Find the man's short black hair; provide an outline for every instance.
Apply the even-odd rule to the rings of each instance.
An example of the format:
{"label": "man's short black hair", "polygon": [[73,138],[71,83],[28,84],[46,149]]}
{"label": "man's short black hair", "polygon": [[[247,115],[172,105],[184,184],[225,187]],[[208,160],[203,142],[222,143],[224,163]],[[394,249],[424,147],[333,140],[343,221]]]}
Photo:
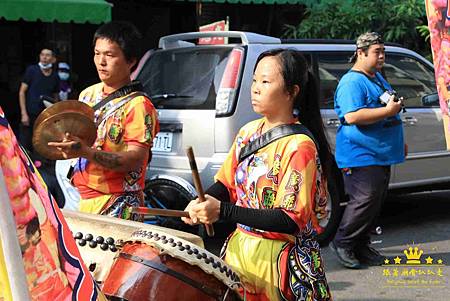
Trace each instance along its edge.
{"label": "man's short black hair", "polygon": [[95,46],[97,39],[106,39],[111,41],[117,43],[123,52],[125,57],[128,62],[132,61],[134,59],[139,60],[141,55],[142,39],[142,35],[134,25],[128,22],[124,21],[112,21],[103,25],[97,29],[94,35],[93,40],[93,44],[95,48]]}
{"label": "man's short black hair", "polygon": [[51,48],[49,45],[44,45],[41,47],[40,48],[39,54],[42,53],[43,50],[47,50],[51,51],[53,57],[54,55],[55,57],[55,52],[52,46]]}

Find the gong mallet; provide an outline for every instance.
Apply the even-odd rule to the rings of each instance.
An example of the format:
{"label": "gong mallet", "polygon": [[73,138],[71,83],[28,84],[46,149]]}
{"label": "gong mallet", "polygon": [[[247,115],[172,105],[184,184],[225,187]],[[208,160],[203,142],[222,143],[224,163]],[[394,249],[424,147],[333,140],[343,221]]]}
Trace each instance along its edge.
{"label": "gong mallet", "polygon": [[[194,183],[194,185],[195,185],[200,202],[204,202],[205,200],[204,193],[201,182],[196,163],[194,154],[193,149],[190,145],[186,149],[186,151],[190,166]],[[213,237],[214,235],[214,230],[213,225],[205,224],[206,231],[209,237]]]}

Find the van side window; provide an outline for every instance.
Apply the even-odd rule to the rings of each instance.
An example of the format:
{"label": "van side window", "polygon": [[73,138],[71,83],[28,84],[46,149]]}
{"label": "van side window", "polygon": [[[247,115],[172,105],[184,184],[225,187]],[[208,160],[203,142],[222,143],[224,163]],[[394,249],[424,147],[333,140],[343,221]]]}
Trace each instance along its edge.
{"label": "van side window", "polygon": [[433,69],[414,58],[409,56],[394,54],[387,54],[383,72],[388,81],[397,93],[398,97],[404,97],[404,103],[406,107],[430,107],[439,106],[438,96],[433,94],[437,93]]}
{"label": "van side window", "polygon": [[341,77],[351,68],[352,64],[348,62],[353,52],[323,52],[317,54],[318,74],[320,81],[320,101],[321,99],[320,107],[323,109],[334,109],[334,94],[337,86]]}

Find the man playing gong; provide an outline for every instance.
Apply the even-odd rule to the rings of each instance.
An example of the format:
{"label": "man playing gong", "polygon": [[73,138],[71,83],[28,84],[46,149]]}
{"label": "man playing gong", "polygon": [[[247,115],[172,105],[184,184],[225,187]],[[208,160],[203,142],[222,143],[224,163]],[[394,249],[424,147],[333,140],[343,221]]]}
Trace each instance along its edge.
{"label": "man playing gong", "polygon": [[72,182],[82,196],[79,205],[79,211],[107,215],[127,219],[138,219],[137,215],[131,214],[129,208],[143,205],[143,194],[146,166],[151,155],[150,151],[153,139],[157,133],[159,128],[156,111],[149,98],[141,92],[142,86],[137,82],[131,82],[130,75],[137,64],[140,54],[141,33],[130,23],[114,21],[103,25],[95,32],[93,40],[94,50],[94,62],[101,82],[89,87],[80,93],[79,100],[94,108],[97,127],[97,135],[93,146],[88,145],[79,137],[66,133],[64,140],[60,142],[49,142],[49,146],[58,148],[64,158],[79,158],[73,170]]}

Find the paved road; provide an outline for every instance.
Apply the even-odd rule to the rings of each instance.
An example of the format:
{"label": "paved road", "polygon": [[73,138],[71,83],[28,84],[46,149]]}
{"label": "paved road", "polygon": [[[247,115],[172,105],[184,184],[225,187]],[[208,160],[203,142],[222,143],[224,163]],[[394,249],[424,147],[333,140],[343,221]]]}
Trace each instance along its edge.
{"label": "paved road", "polygon": [[[380,220],[384,233],[373,237],[374,246],[390,259],[390,265],[375,267],[370,267],[360,270],[351,270],[343,268],[338,262],[333,252],[327,246],[322,251],[328,281],[332,291],[334,301],[450,301],[450,191],[439,191],[389,197],[385,204]],[[405,265],[406,257],[403,251],[411,246],[417,247],[424,252],[419,259],[425,264],[428,257],[432,258],[434,263],[441,259],[444,265]],[[207,247],[217,254],[220,240],[216,239],[212,242],[207,243]],[[400,265],[395,265],[394,260],[397,256],[401,259]],[[400,275],[394,276],[395,268]],[[438,276],[439,268],[443,276]],[[406,271],[409,276],[401,276]]]}
{"label": "paved road", "polygon": [[[372,267],[361,270],[348,270],[340,266],[333,252],[328,248],[323,249],[324,260],[327,276],[335,301],[407,301],[411,300],[442,301],[450,300],[450,191],[442,191],[389,197],[383,209],[380,222],[383,228],[383,234],[372,237],[375,247],[390,259],[391,264],[380,267]],[[406,263],[406,255],[402,252],[410,246],[417,246],[423,253],[420,259],[422,263],[426,264],[426,258],[431,257],[436,264],[440,258],[444,265],[423,265],[417,266],[407,265],[395,265],[393,258],[398,256],[403,264]],[[399,276],[394,276],[394,268],[398,270]],[[408,276],[402,276],[406,269]]]}

